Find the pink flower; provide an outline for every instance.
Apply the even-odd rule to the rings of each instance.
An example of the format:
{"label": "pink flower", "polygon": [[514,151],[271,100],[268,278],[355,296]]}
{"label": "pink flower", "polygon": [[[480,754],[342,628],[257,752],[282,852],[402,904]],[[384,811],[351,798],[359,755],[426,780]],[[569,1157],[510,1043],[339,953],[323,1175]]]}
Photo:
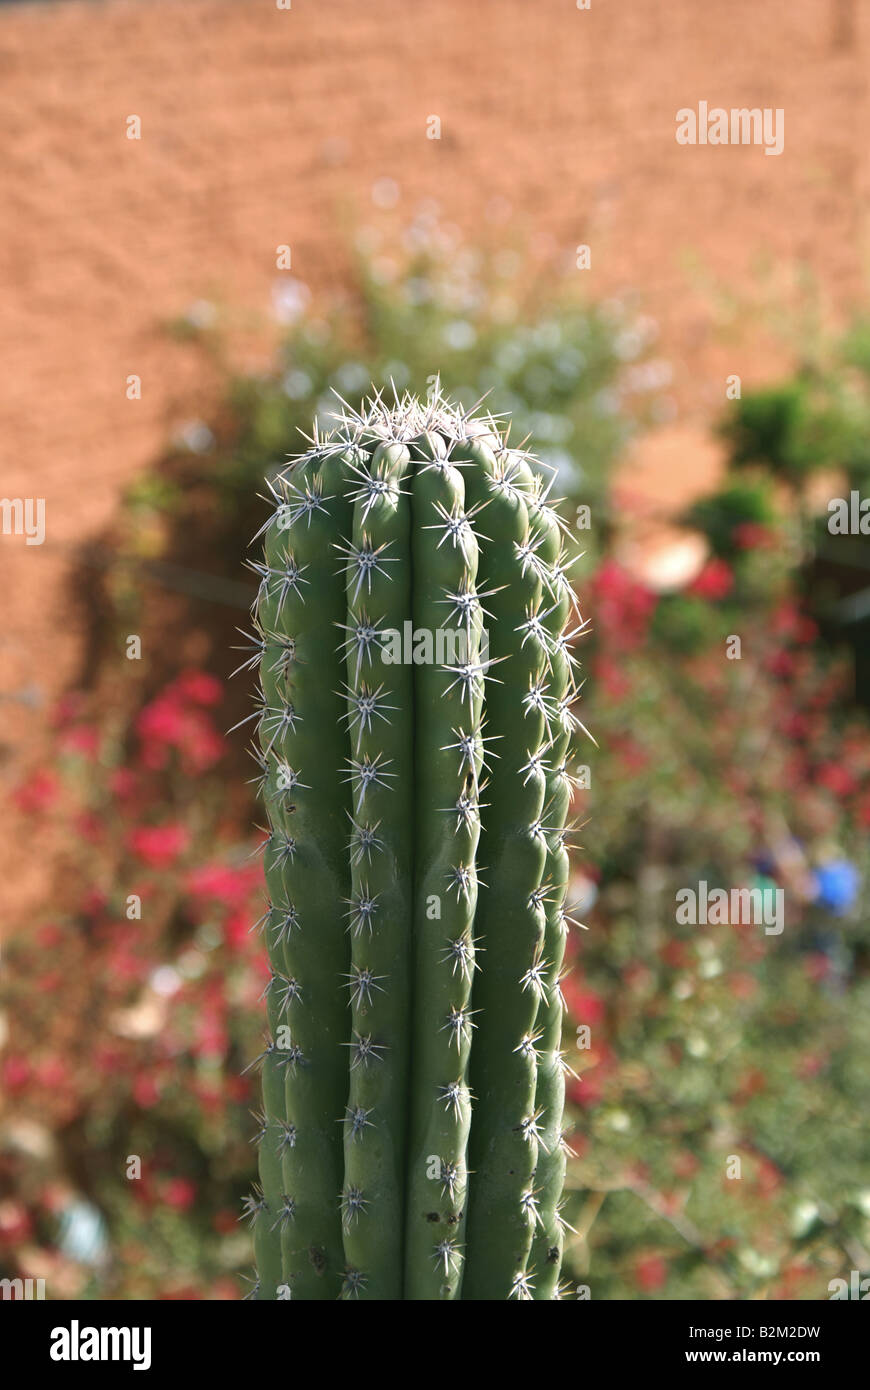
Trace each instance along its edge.
{"label": "pink flower", "polygon": [[17,1243],[28,1239],[32,1233],[32,1222],[26,1207],[21,1203],[13,1199],[0,1202],[0,1242],[7,1243]]}
{"label": "pink flower", "polygon": [[830,762],[821,765],[817,770],[816,775],[817,782],[829,790],[835,797],[845,798],[855,791],[857,784],[851,772],[846,768],[836,763]]}
{"label": "pink flower", "polygon": [[91,759],[95,758],[99,750],[99,732],[94,726],[81,724],[69,729],[63,736],[61,740],[61,747],[66,751],[79,753],[86,757]]}
{"label": "pink flower", "polygon": [[246,947],[251,939],[250,929],[251,922],[247,913],[238,909],[228,917],[224,925],[224,939],[227,946],[234,950],[239,951]]}
{"label": "pink flower", "polygon": [[617,663],[605,653],[601,653],[595,662],[594,675],[595,680],[609,700],[618,701],[623,699],[631,691],[631,684]]}
{"label": "pink flower", "polygon": [[58,1089],[64,1086],[69,1080],[69,1072],[65,1062],[59,1057],[48,1057],[39,1062],[36,1069],[36,1079],[39,1084],[51,1089]]}
{"label": "pink flower", "polygon": [[187,827],[179,823],[168,823],[160,826],[146,826],[135,829],[128,837],[128,845],[135,854],[151,867],[165,867],[174,861],[188,847],[190,836]]}
{"label": "pink flower", "polygon": [[716,601],[726,596],[733,589],[734,578],[732,569],[724,560],[717,558],[711,558],[704,567],[700,573],[688,587],[688,591],[700,597]]}
{"label": "pink flower", "polygon": [[657,1255],[646,1255],[636,1259],[634,1265],[634,1276],[637,1287],[645,1292],[651,1292],[660,1288],[666,1283],[668,1274],[668,1265],[662,1257]]}
{"label": "pink flower", "polygon": [[195,1047],[196,1055],[207,1058],[220,1058],[224,1056],[227,1050],[229,1040],[227,1032],[220,1017],[216,1013],[209,1012],[199,1019],[197,1026],[197,1037]]}
{"label": "pink flower", "polygon": [[60,787],[57,778],[50,771],[42,770],[36,772],[20,784],[12,793],[12,801],[23,812],[33,814],[46,810],[56,801]]}
{"label": "pink flower", "polygon": [[603,563],[592,583],[597,630],[605,633],[610,647],[626,649],[637,646],[643,641],[657,600],[656,595],[635,580],[613,560],[608,559]]}
{"label": "pink flower", "polygon": [[200,771],[212,766],[223,754],[223,743],[208,717],[200,710],[186,707],[182,702],[182,697],[175,688],[170,687],[141,710],[136,726],[142,743],[142,757],[144,765],[151,770],[159,770],[166,767],[172,747],[181,751],[185,765],[191,770]]}
{"label": "pink flower", "polygon": [[218,861],[202,866],[192,871],[187,877],[186,882],[188,891],[194,898],[214,899],[231,907],[243,902],[249,890],[249,885],[238,871]]}
{"label": "pink flower", "polygon": [[138,782],[136,775],[130,768],[121,767],[114,770],[109,779],[109,787],[113,794],[121,801],[129,800],[136,793]]}
{"label": "pink flower", "polygon": [[142,1108],[150,1108],[157,1104],[160,1098],[160,1092],[154,1079],[148,1075],[138,1074],[133,1082],[132,1091],[133,1098],[138,1106]]}
{"label": "pink flower", "polygon": [[220,702],[222,695],[222,685],[216,678],[205,672],[192,669],[184,672],[174,681],[171,688],[182,698],[204,706],[212,706]]}
{"label": "pink flower", "polygon": [[103,839],[107,823],[94,812],[85,810],[76,814],[72,821],[76,835],[83,840],[93,844],[98,843]]}
{"label": "pink flower", "polygon": [[795,602],[785,600],[775,609],[771,617],[771,629],[773,633],[802,646],[810,642],[817,636],[818,629],[814,621],[801,611]]}
{"label": "pink flower", "polygon": [[752,522],[743,522],[734,527],[732,534],[732,541],[741,549],[769,549],[779,544],[776,532],[771,528],[760,523]]}
{"label": "pink flower", "polygon": [[2,1075],[4,1086],[8,1088],[10,1092],[23,1089],[31,1079],[31,1067],[27,1058],[15,1055],[9,1055],[4,1061],[0,1075]]}
{"label": "pink flower", "polygon": [[51,712],[51,722],[56,727],[61,727],[72,722],[82,711],[84,700],[84,692],[69,692],[58,699]]}
{"label": "pink flower", "polygon": [[578,974],[574,973],[566,977],[562,983],[562,991],[568,1010],[576,1021],[590,1025],[599,1023],[604,1017],[605,1006],[602,997],[593,991],[584,987]]}
{"label": "pink flower", "polygon": [[196,1196],[196,1185],[191,1181],[184,1178],[172,1178],[166,1183],[163,1194],[165,1201],[174,1209],[182,1211],[186,1210],[194,1203]]}
{"label": "pink flower", "polygon": [[626,734],[620,737],[616,737],[611,740],[611,751],[617,754],[622,764],[627,771],[640,773],[649,765],[650,759],[645,749],[630,735]]}
{"label": "pink flower", "polygon": [[81,904],[82,910],[89,916],[98,916],[104,911],[108,903],[108,897],[103,891],[97,888],[90,888],[83,898]]}
{"label": "pink flower", "polygon": [[193,772],[203,771],[214,765],[223,756],[224,746],[222,738],[206,720],[191,714],[191,722],[182,748],[184,765]]}

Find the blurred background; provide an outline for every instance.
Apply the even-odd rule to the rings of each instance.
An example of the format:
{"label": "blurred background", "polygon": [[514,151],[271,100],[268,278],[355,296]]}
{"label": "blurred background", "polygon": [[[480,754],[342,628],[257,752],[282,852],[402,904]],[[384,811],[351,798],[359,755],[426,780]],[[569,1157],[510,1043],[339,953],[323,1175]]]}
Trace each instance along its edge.
{"label": "blurred background", "polygon": [[[0,5],[0,494],[45,502],[45,541],[33,545],[8,522],[0,536],[0,913],[0,1277],[46,1278],[48,1297],[238,1299],[252,1261],[239,1204],[251,1181],[259,1078],[242,1070],[260,1047],[265,958],[250,925],[262,912],[256,807],[244,732],[224,733],[250,710],[250,676],[231,678],[256,580],[242,565],[264,511],[256,494],[315,419],[328,426],[335,391],[356,404],[372,383],[425,392],[431,376],[467,403],[484,393],[553,468],[581,559],[575,569],[583,616],[591,620],[580,714],[599,745],[586,744],[575,885],[565,1050],[571,1064],[568,1280],[603,1299],[827,1299],[829,1280],[870,1273],[870,925],[867,908],[870,814],[870,535],[830,532],[830,500],[870,497],[870,306],[867,295],[869,13],[855,0],[671,0],[667,6],[436,0],[423,4],[248,0],[38,0]],[[699,103],[784,110],[785,149],[677,145],[674,114]],[[700,883],[784,890],[785,930],[677,923],[675,895]]]}

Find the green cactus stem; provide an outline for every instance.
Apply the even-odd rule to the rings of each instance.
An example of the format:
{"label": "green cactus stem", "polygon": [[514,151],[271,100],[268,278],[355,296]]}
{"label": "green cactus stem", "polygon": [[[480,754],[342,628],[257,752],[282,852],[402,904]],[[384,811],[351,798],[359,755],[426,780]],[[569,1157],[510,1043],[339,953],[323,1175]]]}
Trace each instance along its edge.
{"label": "green cactus stem", "polygon": [[254,753],[270,824],[263,863],[269,900],[262,924],[272,976],[266,991],[268,1034],[262,1057],[263,1112],[259,1117],[259,1185],[250,1199],[259,1299],[468,1300],[558,1298],[564,1177],[561,973],[565,947],[568,844],[576,662],[569,645],[573,599],[560,523],[531,455],[508,448],[498,422],[452,407],[436,392],[429,401],[372,399],[360,415],[348,410],[269,486],[273,509],[263,528],[253,659],[260,676]]}

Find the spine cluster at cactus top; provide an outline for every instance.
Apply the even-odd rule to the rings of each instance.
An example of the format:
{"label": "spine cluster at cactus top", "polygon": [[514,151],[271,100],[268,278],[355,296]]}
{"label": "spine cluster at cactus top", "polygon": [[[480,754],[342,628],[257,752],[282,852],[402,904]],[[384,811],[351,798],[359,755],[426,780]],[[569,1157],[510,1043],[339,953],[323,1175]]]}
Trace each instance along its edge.
{"label": "spine cluster at cactus top", "polygon": [[271,969],[259,1141],[259,1183],[250,1199],[259,1299],[551,1299],[559,1296],[564,1224],[559,1210],[564,1179],[561,973],[567,928],[569,764],[576,729],[573,636],[583,630],[569,578],[565,538],[541,471],[527,451],[509,448],[498,422],[453,408],[439,396],[423,404],[409,398],[340,415],[337,426],[269,484],[273,510],[264,526],[251,665],[259,670],[256,756],[270,827],[263,854],[269,903],[262,922]]}

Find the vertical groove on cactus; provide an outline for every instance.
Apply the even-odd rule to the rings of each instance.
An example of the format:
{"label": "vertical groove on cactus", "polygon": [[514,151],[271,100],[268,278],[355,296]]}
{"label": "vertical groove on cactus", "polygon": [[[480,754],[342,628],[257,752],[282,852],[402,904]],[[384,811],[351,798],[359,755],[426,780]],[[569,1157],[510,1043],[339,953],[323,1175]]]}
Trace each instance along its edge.
{"label": "vertical groove on cactus", "polygon": [[348,731],[347,774],[352,790],[349,849],[353,887],[345,914],[350,931],[352,1030],[349,1040],[349,1087],[344,1127],[344,1182],[342,1198],[347,1298],[401,1299],[404,1216],[403,1211],[409,1065],[408,1036],[411,996],[410,969],[413,854],[413,687],[411,667],[383,662],[383,644],[389,631],[401,627],[411,603],[411,521],[409,489],[405,481],[410,456],[405,445],[380,442],[355,467],[353,531],[346,553],[347,612],[343,646],[347,668],[347,706],[343,727]]}
{"label": "vertical groove on cactus", "polygon": [[255,616],[260,677],[255,754],[271,826],[263,856],[269,904],[263,923],[270,967],[259,1142],[259,1186],[246,1204],[253,1223],[258,1299],[466,1300],[558,1297],[564,1173],[561,973],[569,867],[565,826],[571,798],[573,662],[565,632],[572,606],[559,522],[527,454],[507,447],[493,418],[473,419],[437,395],[423,406],[408,397],[388,408],[377,396],[363,414],[347,413],[270,487],[275,507],[266,524]]}
{"label": "vertical groove on cactus", "polygon": [[443,633],[442,652],[433,651],[434,662],[415,665],[416,779],[413,1064],[405,1294],[408,1299],[455,1299],[462,1274],[467,1177],[466,1158],[470,1108],[467,1070],[472,1037],[471,986],[475,963],[474,919],[478,893],[476,855],[479,832],[479,753],[468,757],[455,745],[464,733],[479,738],[483,695],[480,644],[482,617],[476,591],[478,544],[466,507],[463,474],[451,461],[442,435],[429,431],[411,445],[417,465],[413,479],[414,557],[413,627],[417,633]]}

